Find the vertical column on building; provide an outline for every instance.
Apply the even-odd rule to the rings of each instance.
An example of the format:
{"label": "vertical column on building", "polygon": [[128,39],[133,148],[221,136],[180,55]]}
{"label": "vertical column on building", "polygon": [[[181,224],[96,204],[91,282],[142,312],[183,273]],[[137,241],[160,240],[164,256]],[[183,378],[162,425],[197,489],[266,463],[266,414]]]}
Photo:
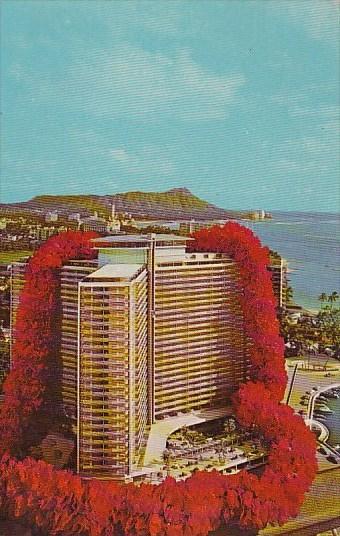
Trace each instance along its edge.
{"label": "vertical column on building", "polygon": [[131,286],[129,286],[129,311],[128,316],[129,320],[128,324],[129,334],[129,347],[128,366],[129,382],[128,386],[129,406],[128,418],[130,423],[128,424],[129,430],[128,437],[129,445],[128,454],[129,474],[132,473],[135,454],[135,437],[136,425],[135,421],[136,417],[135,404],[136,397],[135,386],[135,348],[136,344],[135,343],[136,336],[135,329],[136,328],[135,321],[135,299],[133,290]]}
{"label": "vertical column on building", "polygon": [[283,260],[281,256],[280,261],[280,277],[279,281],[280,287],[280,296],[279,307],[282,307],[283,305]]}
{"label": "vertical column on building", "polygon": [[15,327],[16,317],[20,299],[20,294],[24,286],[25,280],[25,274],[27,266],[27,263],[21,262],[16,262],[11,265],[10,274],[10,360],[9,365],[12,369],[13,351],[13,347],[15,340]]}
{"label": "vertical column on building", "polygon": [[77,473],[81,472],[80,471],[80,309],[81,289],[81,285],[79,282],[78,287],[78,291],[77,314],[77,391],[76,396],[77,400],[76,419],[77,424],[76,425],[76,459]]}
{"label": "vertical column on building", "polygon": [[151,425],[155,419],[155,261],[156,235],[151,233],[151,242],[149,247],[147,264],[148,270],[148,366],[149,406],[149,421]]}

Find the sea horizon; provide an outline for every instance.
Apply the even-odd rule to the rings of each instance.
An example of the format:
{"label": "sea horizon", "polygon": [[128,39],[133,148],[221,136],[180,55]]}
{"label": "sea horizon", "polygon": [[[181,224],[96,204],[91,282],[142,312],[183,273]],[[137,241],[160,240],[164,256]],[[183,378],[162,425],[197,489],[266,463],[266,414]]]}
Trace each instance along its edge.
{"label": "sea horizon", "polygon": [[260,238],[261,242],[277,252],[288,261],[289,270],[288,279],[294,293],[294,301],[307,309],[315,311],[319,309],[321,304],[317,297],[323,293],[330,294],[331,292],[340,290],[340,258],[339,254],[340,248],[340,217],[333,213],[320,213],[286,212],[276,212],[276,218],[262,222],[254,221],[247,221],[246,226],[252,229],[255,234]]}
{"label": "sea horizon", "polygon": [[[312,209],[305,210],[269,208],[269,207],[260,206],[236,207],[217,204],[215,206],[223,210],[239,212],[249,212],[259,210],[263,210],[268,213],[275,215],[286,214],[294,214],[299,215],[303,214],[318,215],[326,214],[329,215],[340,216],[340,201],[339,203],[339,210],[335,212],[331,211]],[[130,190],[105,193],[83,192],[71,192],[55,193],[43,192],[37,193],[32,196],[27,198],[8,201],[5,201],[0,198],[0,205],[14,205],[18,203],[24,203],[41,196],[54,196],[58,197],[69,196],[94,196],[98,197],[122,194],[131,192],[150,193],[163,193],[172,189],[172,188],[166,190],[159,190],[155,189],[151,190],[130,189]],[[213,202],[206,199],[197,193],[191,191],[192,194],[209,203],[214,204]],[[268,220],[264,220],[265,224]]]}

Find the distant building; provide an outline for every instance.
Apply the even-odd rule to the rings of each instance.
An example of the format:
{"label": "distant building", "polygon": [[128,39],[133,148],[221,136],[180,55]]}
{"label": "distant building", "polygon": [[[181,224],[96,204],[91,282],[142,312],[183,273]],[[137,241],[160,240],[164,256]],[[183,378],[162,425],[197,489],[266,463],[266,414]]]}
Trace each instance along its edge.
{"label": "distant building", "polygon": [[111,215],[108,222],[107,223],[106,232],[112,234],[120,231],[121,227],[121,223],[119,219],[117,218],[116,217],[115,204],[113,203],[111,207]]}
{"label": "distant building", "polygon": [[6,343],[10,342],[10,329],[2,326],[0,327],[1,329],[4,340]]}
{"label": "distant building", "polygon": [[179,230],[179,222],[175,221],[153,220],[135,220],[133,223],[133,227],[134,227],[141,230],[151,227],[167,229],[172,229],[170,230],[175,231]]}
{"label": "distant building", "polygon": [[277,300],[277,306],[282,309],[286,309],[286,297],[288,281],[287,278],[288,265],[287,260],[283,258],[278,254],[272,252],[270,256],[270,264],[267,269],[271,272],[272,277],[272,281],[274,294]]}
{"label": "distant building", "polygon": [[[10,265],[6,263],[2,263],[1,265],[0,263],[0,284],[1,286],[4,282],[5,278],[7,278],[10,274]],[[2,287],[1,290],[3,290]]]}
{"label": "distant building", "polygon": [[110,234],[113,234],[119,232],[121,227],[121,224],[119,220],[115,220],[107,222],[106,228],[106,232]]}
{"label": "distant building", "polygon": [[58,220],[58,213],[56,212],[47,212],[46,216],[45,217],[45,221],[48,222],[57,222]]}
{"label": "distant building", "polygon": [[262,209],[257,210],[253,211],[252,211],[248,213],[248,217],[253,220],[261,220],[268,219],[272,218],[272,215],[270,213],[266,212]]}
{"label": "distant building", "polygon": [[107,223],[105,219],[96,217],[90,217],[86,218],[82,218],[80,222],[79,223],[79,228],[84,231],[94,231],[103,234],[107,232]]}
{"label": "distant building", "polygon": [[98,216],[98,212],[96,210],[93,215],[79,220],[79,229],[86,231],[94,231],[103,234],[110,233],[110,234],[119,232],[121,227],[121,222],[116,216],[114,203],[111,208],[111,214],[108,221],[104,218]]}
{"label": "distant building", "polygon": [[226,220],[221,220],[201,221],[197,221],[193,219],[193,220],[182,222],[180,222],[179,227],[179,232],[184,235],[189,235],[201,229],[208,228],[209,228],[215,225],[223,225],[228,221]]}
{"label": "distant building", "polygon": [[33,239],[35,239],[39,241],[45,241],[52,236],[59,233],[60,231],[61,230],[54,226],[50,227],[45,226],[43,227],[40,225],[36,225],[34,226],[30,226],[29,231],[29,237]]}
{"label": "distant building", "polygon": [[71,220],[77,221],[79,222],[81,218],[81,214],[79,213],[73,213],[68,215],[68,220],[73,221]]}

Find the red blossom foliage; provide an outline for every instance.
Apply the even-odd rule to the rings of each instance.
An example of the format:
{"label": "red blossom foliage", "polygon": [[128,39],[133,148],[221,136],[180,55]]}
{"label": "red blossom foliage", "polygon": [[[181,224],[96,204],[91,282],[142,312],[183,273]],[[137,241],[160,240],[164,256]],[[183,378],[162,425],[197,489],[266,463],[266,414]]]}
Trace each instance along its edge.
{"label": "red blossom foliage", "polygon": [[96,237],[96,233],[83,233],[70,231],[51,238],[33,255],[28,264],[25,276],[25,282],[20,298],[15,327],[15,341],[12,354],[12,370],[5,380],[3,390],[5,396],[3,404],[0,408],[0,454],[6,452],[16,455],[25,453],[25,446],[33,439],[34,431],[39,428],[42,433],[43,421],[47,422],[56,409],[49,405],[55,405],[55,387],[57,383],[57,353],[60,334],[58,328],[59,312],[59,269],[66,260],[73,258],[93,258],[94,252],[90,245],[90,239]]}
{"label": "red blossom foliage", "polygon": [[[225,476],[217,472],[197,472],[185,481],[177,482],[169,477],[159,486],[143,484],[139,487],[132,484],[120,485],[113,482],[85,481],[67,471],[56,470],[47,464],[28,459],[19,462],[5,455],[0,464],[0,509],[11,518],[18,518],[27,523],[41,528],[51,535],[136,536],[205,536],[211,531],[231,523],[246,528],[263,528],[269,523],[284,523],[289,517],[297,515],[305,493],[312,482],[316,471],[315,438],[299,416],[294,415],[292,409],[280,403],[286,384],[282,342],[279,336],[272,285],[267,268],[269,262],[268,253],[251,231],[235,223],[229,223],[223,226],[197,232],[191,250],[196,251],[211,251],[227,253],[238,264],[240,275],[241,303],[247,335],[250,341],[251,380],[242,384],[233,400],[235,414],[242,425],[260,431],[271,447],[268,464],[260,477],[244,471],[234,475]],[[55,339],[54,316],[57,310],[57,270],[67,258],[91,255],[88,245],[88,235],[68,233],[49,240],[31,261],[18,313],[14,368],[6,381],[4,409],[0,417],[0,428],[4,433],[0,440],[1,451],[16,452],[29,423],[43,409]]]}

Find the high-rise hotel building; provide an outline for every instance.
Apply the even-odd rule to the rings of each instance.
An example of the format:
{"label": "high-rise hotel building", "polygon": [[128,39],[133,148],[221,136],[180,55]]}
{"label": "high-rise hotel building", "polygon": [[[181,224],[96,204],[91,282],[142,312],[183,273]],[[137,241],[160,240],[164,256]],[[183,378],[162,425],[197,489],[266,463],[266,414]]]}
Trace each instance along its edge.
{"label": "high-rise hotel building", "polygon": [[288,271],[288,265],[287,260],[283,258],[277,253],[271,252],[270,257],[270,264],[267,269],[271,272],[271,274],[273,289],[274,294],[277,300],[277,305],[281,310],[285,310],[287,305],[287,301]]}
{"label": "high-rise hotel building", "polygon": [[[61,328],[60,352],[62,367],[62,402],[65,413],[74,420],[77,436],[77,464],[79,473],[85,476],[122,479],[133,476],[143,465],[143,458],[151,427],[160,420],[170,418],[178,413],[199,412],[228,406],[230,396],[248,374],[248,343],[245,335],[243,317],[239,302],[240,291],[238,268],[227,255],[216,253],[186,253],[186,243],[191,238],[172,235],[119,235],[94,239],[94,246],[98,251],[98,259],[93,261],[70,260],[61,270]],[[18,263],[12,267],[12,318],[14,318],[25,265]]]}

